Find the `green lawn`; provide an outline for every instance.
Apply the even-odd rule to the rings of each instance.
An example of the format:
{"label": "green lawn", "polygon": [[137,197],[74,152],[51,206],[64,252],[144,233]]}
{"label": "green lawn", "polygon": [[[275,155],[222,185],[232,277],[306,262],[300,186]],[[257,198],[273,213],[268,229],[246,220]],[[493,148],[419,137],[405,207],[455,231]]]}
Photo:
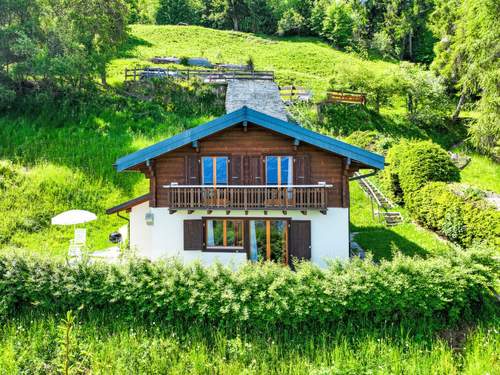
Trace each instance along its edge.
{"label": "green lawn", "polygon": [[481,155],[474,153],[467,153],[471,158],[470,162],[460,173],[462,182],[475,186],[482,189],[492,191],[500,195],[500,165],[487,156]]}
{"label": "green lawn", "polygon": [[377,217],[372,217],[371,205],[369,199],[360,188],[357,182],[351,182],[350,186],[351,198],[351,210],[350,214],[351,228],[351,232],[359,232],[355,237],[355,241],[366,251],[371,252],[375,260],[387,259],[391,259],[395,251],[399,251],[404,254],[411,256],[416,255],[424,257],[437,254],[445,251],[449,248],[450,244],[438,237],[435,233],[417,226],[409,220],[408,215],[404,209],[398,208],[394,209],[400,211],[405,219],[405,223],[392,227],[388,227],[379,221]]}

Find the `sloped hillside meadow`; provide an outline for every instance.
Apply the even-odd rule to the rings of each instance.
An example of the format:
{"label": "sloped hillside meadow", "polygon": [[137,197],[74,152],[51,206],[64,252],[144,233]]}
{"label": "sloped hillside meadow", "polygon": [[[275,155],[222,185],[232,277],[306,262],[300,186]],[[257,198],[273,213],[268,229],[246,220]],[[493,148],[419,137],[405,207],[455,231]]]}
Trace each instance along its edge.
{"label": "sloped hillside meadow", "polygon": [[283,84],[290,83],[307,87],[320,94],[329,87],[329,78],[334,74],[336,66],[343,65],[368,65],[372,68],[381,70],[390,69],[393,64],[379,60],[367,60],[355,55],[343,53],[332,48],[324,42],[315,37],[277,37],[238,32],[216,30],[193,26],[178,27],[180,26],[132,25],[131,29],[133,35],[120,57],[112,63],[108,70],[110,77],[110,82],[122,82],[124,68],[142,67],[152,65],[146,60],[156,56],[201,57],[207,58],[212,62],[219,62],[237,64],[245,64],[250,57],[254,60],[256,70],[271,70],[275,72],[278,82]]}
{"label": "sloped hillside meadow", "polygon": [[[338,66],[346,65],[387,72],[396,69],[396,63],[373,56],[364,57],[335,50],[319,39],[310,37],[275,37],[186,26],[131,25],[129,39],[108,67],[108,82],[117,93],[107,93],[60,107],[35,107],[28,102],[24,112],[0,114],[0,255],[41,256],[63,262],[73,228],[49,226],[50,218],[61,211],[74,208],[88,209],[98,214],[98,219],[88,225],[88,244],[93,251],[109,247],[108,234],[126,223],[122,218],[104,215],[106,208],[145,193],[149,187],[142,174],[116,173],[112,165],[117,158],[212,119],[224,113],[222,104],[206,90],[191,91],[180,99],[174,97],[165,105],[122,96],[124,68],[151,66],[147,59],[156,56],[203,57],[227,63],[244,63],[251,56],[257,70],[274,70],[279,84],[294,84],[308,87],[321,98]],[[445,330],[427,321],[371,324],[370,315],[363,321],[344,321],[331,327],[314,327],[301,331],[284,329],[274,326],[258,331],[181,323],[177,325],[154,319],[144,321],[132,316],[116,319],[100,311],[87,311],[83,304],[70,315],[31,311],[0,321],[0,374],[31,373],[63,373],[66,353],[74,365],[71,373],[266,374],[499,374],[498,311],[494,309],[478,324],[456,325]],[[412,223],[405,209],[401,208],[405,223],[389,228],[372,216],[370,202],[356,182],[351,182],[351,231],[358,233],[357,240],[378,261],[391,260],[398,251],[406,255],[428,258],[450,251],[454,246],[434,233]],[[380,112],[352,107],[340,107],[323,125],[311,122],[311,108],[294,108],[294,114],[304,125],[328,135],[346,138],[356,130],[376,130],[392,139],[406,138],[431,139],[447,148],[463,140],[464,131],[460,128],[444,131],[419,127],[405,119],[404,98],[395,98],[393,105],[383,107]],[[461,172],[463,181],[499,193],[500,166],[486,157],[474,155],[472,162]],[[38,285],[33,285],[33,296],[21,296],[19,300],[30,300],[30,307],[37,308]],[[154,275],[148,274],[143,286],[154,283]],[[87,289],[76,281],[77,288]],[[361,272],[354,277],[364,278]]]}

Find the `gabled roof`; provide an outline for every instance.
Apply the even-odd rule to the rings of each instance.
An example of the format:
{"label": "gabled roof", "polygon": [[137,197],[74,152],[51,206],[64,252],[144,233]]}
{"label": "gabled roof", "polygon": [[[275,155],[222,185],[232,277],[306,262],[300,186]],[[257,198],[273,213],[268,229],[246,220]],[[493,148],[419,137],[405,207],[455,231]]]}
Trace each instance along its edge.
{"label": "gabled roof", "polygon": [[240,109],[203,124],[133,153],[120,158],[116,161],[115,166],[118,172],[122,171],[184,146],[237,124],[246,121],[278,133],[282,134],[325,150],[345,157],[371,168],[384,169],[384,157],[349,144],[304,128],[299,125],[278,119],[244,106]]}

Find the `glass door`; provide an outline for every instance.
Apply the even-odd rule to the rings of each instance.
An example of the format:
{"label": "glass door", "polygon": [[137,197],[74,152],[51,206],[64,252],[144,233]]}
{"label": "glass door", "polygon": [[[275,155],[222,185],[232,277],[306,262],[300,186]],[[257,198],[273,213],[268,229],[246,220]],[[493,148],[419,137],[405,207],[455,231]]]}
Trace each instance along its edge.
{"label": "glass door", "polygon": [[288,226],[287,220],[271,219],[258,219],[249,221],[250,241],[250,260],[255,261],[263,261],[265,260],[288,264]]}

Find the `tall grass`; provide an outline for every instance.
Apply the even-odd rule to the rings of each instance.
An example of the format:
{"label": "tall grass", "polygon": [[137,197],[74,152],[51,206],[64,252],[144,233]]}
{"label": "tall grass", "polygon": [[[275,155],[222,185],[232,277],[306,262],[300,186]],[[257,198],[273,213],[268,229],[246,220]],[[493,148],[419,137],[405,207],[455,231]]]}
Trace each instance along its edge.
{"label": "tall grass", "polygon": [[[466,339],[454,348],[438,335],[427,332],[424,328],[417,332],[408,330],[402,325],[374,328],[355,328],[348,324],[321,331],[298,331],[282,330],[242,331],[216,328],[201,325],[181,326],[164,325],[161,321],[146,323],[107,320],[97,315],[89,317],[77,317],[71,335],[70,364],[75,373],[121,374],[289,374],[493,374],[499,371],[498,356],[500,341],[495,322],[484,323],[467,331]],[[56,373],[60,365],[61,352],[64,348],[59,341],[58,328],[65,316],[39,316],[27,315],[6,322],[0,329],[0,372],[7,374],[23,373],[38,374]],[[457,330],[454,334],[459,336],[461,331]]]}

